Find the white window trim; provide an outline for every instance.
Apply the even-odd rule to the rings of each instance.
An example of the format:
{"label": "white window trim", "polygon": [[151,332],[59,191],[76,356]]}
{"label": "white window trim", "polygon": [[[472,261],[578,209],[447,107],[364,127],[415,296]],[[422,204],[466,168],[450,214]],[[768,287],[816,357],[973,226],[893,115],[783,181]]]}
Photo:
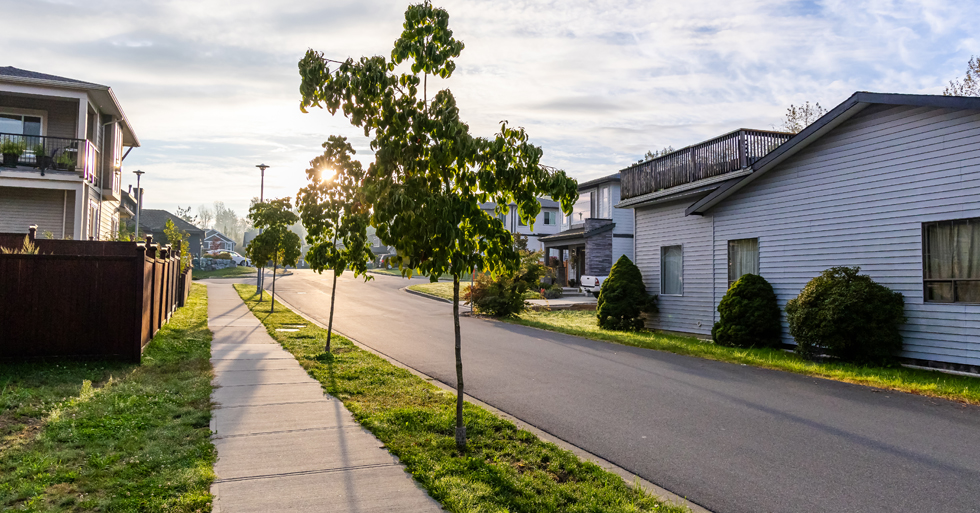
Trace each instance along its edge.
{"label": "white window trim", "polygon": [[0,107],[0,114],[16,115],[21,116],[28,116],[39,117],[41,120],[41,137],[47,136],[47,111],[30,109],[25,109],[6,107]]}
{"label": "white window trim", "polygon": [[[673,297],[684,297],[684,244],[668,244],[660,246],[660,284],[660,296]],[[681,294],[667,294],[663,292],[664,288],[664,260],[663,262],[664,248],[669,248],[670,247],[681,247],[681,253],[680,285],[681,290]]]}

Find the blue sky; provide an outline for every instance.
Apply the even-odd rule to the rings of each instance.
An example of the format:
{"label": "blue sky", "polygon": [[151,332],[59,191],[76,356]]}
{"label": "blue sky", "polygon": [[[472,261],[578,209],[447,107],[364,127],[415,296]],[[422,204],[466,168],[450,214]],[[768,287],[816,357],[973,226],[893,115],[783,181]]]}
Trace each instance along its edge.
{"label": "blue sky", "polygon": [[[831,0],[824,2],[687,0],[683,1],[504,1],[454,0],[434,3],[448,10],[454,35],[466,44],[453,77],[437,84],[451,89],[473,134],[491,136],[502,119],[526,127],[534,143],[544,147],[544,162],[583,180],[615,172],[640,158],[646,150],[670,145],[679,148],[740,127],[770,129],[779,124],[787,106],[810,100],[831,108],[856,91],[940,94],[950,79],[962,77],[970,55],[980,55],[975,23],[980,17],[980,2]],[[266,197],[294,196],[303,183],[305,166],[330,134],[348,135],[363,159],[371,159],[362,133],[323,111],[300,114],[296,62],[310,46],[335,59],[388,54],[398,36],[406,3],[371,0],[342,1],[188,0],[143,2],[107,0],[0,0],[5,18],[23,21],[3,29],[3,64],[112,86],[143,143],[125,160],[126,170],[143,169],[147,208],[195,207],[221,200],[242,215],[260,187],[255,163],[267,163]]]}

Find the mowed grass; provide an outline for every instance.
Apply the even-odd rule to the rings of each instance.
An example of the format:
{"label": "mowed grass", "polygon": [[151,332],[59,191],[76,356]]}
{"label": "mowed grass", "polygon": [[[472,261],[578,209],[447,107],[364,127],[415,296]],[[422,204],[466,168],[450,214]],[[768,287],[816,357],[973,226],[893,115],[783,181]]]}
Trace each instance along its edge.
{"label": "mowed grass", "polygon": [[[412,285],[406,288],[411,290],[431,295],[451,301],[453,300],[453,282],[441,282]],[[527,291],[524,295],[524,299],[543,299],[543,297],[539,292],[533,291]],[[464,294],[468,291],[470,286],[470,282],[464,282],[460,284],[460,300],[462,305]]]}
{"label": "mowed grass", "polygon": [[596,313],[585,311],[530,311],[504,321],[598,340],[722,361],[756,366],[823,378],[976,404],[980,404],[980,378],[900,367],[871,367],[840,363],[806,361],[794,353],[776,349],[745,349],[724,347],[692,337],[686,337],[649,331],[623,332],[601,329],[596,325]]}
{"label": "mowed grass", "polygon": [[212,497],[209,491],[216,454],[209,437],[211,373],[206,287],[194,284],[187,306],[180,309],[145,348],[141,365],[117,363],[64,361],[0,364],[0,423],[3,427],[3,444],[0,448],[0,510],[65,512],[98,511],[163,511],[184,512],[211,511]]}
{"label": "mowed grass", "polygon": [[195,269],[192,272],[192,278],[195,280],[213,278],[226,278],[253,275],[257,275],[257,268],[253,267],[238,266],[210,271],[202,271]]}
{"label": "mowed grass", "polygon": [[[273,337],[295,356],[309,374],[322,383],[327,392],[341,400],[359,422],[376,436],[396,455],[425,490],[448,510],[454,512],[525,512],[529,513],[568,512],[683,512],[686,508],[660,502],[652,496],[625,483],[622,478],[538,438],[485,410],[467,403],[464,410],[468,439],[466,450],[458,453],[454,442],[455,395],[439,388],[369,352],[359,349],[348,340],[335,334],[332,339],[332,353],[324,353],[326,332],[277,303],[274,315],[269,313],[270,301],[257,302],[253,286],[235,285],[238,292]],[[277,332],[278,326],[307,325],[296,332]]]}
{"label": "mowed grass", "polygon": [[[390,269],[374,268],[367,271],[370,273],[385,275],[389,276],[404,277],[401,271],[398,268]],[[471,273],[464,273],[460,278],[461,285],[470,283],[471,277]],[[444,276],[439,279],[441,283],[447,281],[452,282],[452,276]],[[418,273],[413,271],[412,276],[420,276]]]}

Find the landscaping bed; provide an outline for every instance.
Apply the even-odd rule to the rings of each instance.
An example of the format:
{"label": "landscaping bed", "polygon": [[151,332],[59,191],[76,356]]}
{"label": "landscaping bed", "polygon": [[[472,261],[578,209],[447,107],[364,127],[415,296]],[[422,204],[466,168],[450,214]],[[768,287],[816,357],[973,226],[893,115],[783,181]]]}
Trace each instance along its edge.
{"label": "landscaping bed", "polygon": [[793,353],[777,349],[749,349],[725,347],[695,338],[649,331],[627,332],[605,330],[598,327],[595,312],[565,310],[561,311],[530,311],[504,321],[604,341],[734,363],[750,365],[829,379],[976,404],[980,404],[980,377],[962,376],[897,366],[889,367],[874,367],[851,364],[808,361]]}
{"label": "landscaping bed", "polygon": [[[236,289],[271,335],[293,354],[310,375],[321,382],[325,391],[342,401],[360,423],[382,441],[390,452],[397,456],[420,485],[447,510],[455,512],[635,512],[642,511],[683,512],[686,508],[660,502],[650,495],[627,484],[622,478],[538,438],[483,409],[467,403],[465,409],[468,443],[464,452],[459,453],[454,442],[455,395],[445,391],[334,334],[331,353],[324,353],[326,331],[278,304],[274,314],[269,313],[270,301],[257,303],[253,287],[239,284]],[[296,332],[275,331],[283,325],[306,325]]]}
{"label": "landscaping bed", "polygon": [[210,396],[211,392],[210,333],[207,323],[207,297],[204,285],[194,285],[186,306],[179,309],[147,345],[140,365],[96,361],[78,362],[63,360],[0,364],[0,509],[7,511],[163,511],[188,512],[211,511],[210,488],[216,454],[210,440]]}

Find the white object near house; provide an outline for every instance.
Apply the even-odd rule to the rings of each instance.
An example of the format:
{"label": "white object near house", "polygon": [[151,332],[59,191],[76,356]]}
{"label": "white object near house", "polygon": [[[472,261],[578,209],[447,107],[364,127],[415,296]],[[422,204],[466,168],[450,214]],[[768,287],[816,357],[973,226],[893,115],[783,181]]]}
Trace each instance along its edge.
{"label": "white object near house", "polygon": [[[904,295],[908,321],[902,329],[906,358],[980,370],[980,98],[886,94],[858,92],[800,133],[779,145],[779,136],[744,130],[623,170],[623,199],[617,206],[635,214],[636,260],[649,293],[659,293],[659,314],[650,318],[652,328],[708,335],[718,317],[717,306],[732,282],[746,272],[758,273],[773,285],[781,308],[813,278],[832,266],[857,266],[876,281]],[[732,141],[742,149],[714,162],[704,156]],[[783,314],[783,342],[793,343]],[[686,159],[688,167],[676,165]]]}
{"label": "white object near house", "polygon": [[122,218],[132,217],[134,213],[120,203],[122,162],[129,149],[139,146],[139,141],[111,87],[10,67],[0,67],[0,142],[10,141],[22,144],[24,151],[18,159],[16,167],[0,167],[0,232],[27,233],[29,225],[38,225],[38,234],[78,240],[115,238]]}

